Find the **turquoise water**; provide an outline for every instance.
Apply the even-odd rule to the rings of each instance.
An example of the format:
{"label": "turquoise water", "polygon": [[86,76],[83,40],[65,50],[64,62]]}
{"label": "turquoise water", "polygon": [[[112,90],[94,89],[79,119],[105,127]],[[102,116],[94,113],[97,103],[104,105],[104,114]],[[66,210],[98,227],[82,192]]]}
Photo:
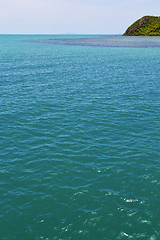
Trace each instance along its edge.
{"label": "turquoise water", "polygon": [[[160,152],[160,48],[110,47],[103,47],[67,45],[52,44],[42,41],[53,38],[66,38],[67,36],[10,36],[0,35],[0,174],[0,240],[82,240],[103,240],[134,239],[156,240],[160,239]],[[159,38],[155,38],[156,42],[160,42]],[[76,36],[69,36],[69,38],[76,38]],[[97,36],[89,36],[95,39]],[[105,36],[101,36],[104,42]]]}

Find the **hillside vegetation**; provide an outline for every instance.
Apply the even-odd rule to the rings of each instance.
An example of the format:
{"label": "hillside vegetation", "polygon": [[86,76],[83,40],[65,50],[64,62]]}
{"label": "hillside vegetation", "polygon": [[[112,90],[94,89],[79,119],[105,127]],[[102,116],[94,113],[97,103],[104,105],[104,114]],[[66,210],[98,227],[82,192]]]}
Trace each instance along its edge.
{"label": "hillside vegetation", "polygon": [[132,24],[126,31],[123,35],[126,36],[160,36],[160,17],[152,16],[145,16],[143,17]]}

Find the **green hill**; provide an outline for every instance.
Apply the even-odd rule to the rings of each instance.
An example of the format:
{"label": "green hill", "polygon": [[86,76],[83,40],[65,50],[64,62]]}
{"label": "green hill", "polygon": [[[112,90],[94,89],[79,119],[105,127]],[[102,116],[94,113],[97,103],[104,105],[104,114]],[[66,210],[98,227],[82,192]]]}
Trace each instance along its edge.
{"label": "green hill", "polygon": [[145,16],[143,17],[132,24],[126,31],[123,35],[126,36],[160,36],[160,17],[152,16]]}

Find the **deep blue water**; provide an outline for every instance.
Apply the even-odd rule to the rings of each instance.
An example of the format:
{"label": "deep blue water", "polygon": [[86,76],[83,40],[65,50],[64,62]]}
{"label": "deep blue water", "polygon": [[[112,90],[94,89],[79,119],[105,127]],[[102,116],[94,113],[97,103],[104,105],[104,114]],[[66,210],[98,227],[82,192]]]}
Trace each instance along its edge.
{"label": "deep blue water", "polygon": [[[160,88],[160,38],[127,38],[120,36],[76,36],[0,35],[0,164],[0,240],[96,240],[120,240],[129,239],[160,240]],[[51,41],[47,39],[57,39]],[[132,42],[131,46],[128,42]]]}

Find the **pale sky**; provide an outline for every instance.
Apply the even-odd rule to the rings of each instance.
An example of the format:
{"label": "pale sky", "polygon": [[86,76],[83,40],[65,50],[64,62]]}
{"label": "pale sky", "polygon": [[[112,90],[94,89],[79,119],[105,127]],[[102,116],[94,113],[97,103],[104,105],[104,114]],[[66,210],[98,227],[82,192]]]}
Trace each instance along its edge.
{"label": "pale sky", "polygon": [[160,0],[0,0],[0,34],[10,34],[14,33],[17,34],[65,34],[69,33],[74,34],[122,34],[131,23],[145,15],[151,15],[160,16]]}

